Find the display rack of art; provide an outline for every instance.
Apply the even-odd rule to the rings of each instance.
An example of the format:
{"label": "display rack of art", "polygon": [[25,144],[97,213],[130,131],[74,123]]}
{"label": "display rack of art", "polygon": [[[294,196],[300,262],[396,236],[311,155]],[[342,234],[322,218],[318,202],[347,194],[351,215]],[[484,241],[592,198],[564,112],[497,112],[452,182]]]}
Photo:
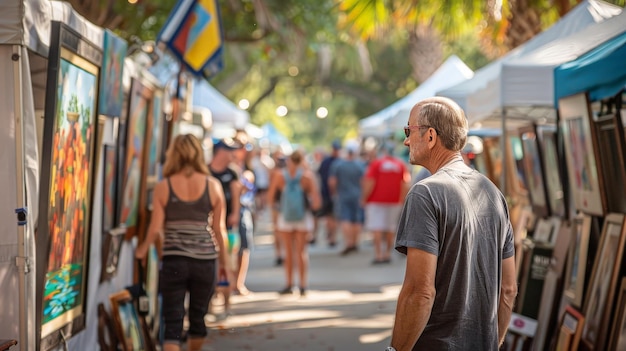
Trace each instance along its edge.
{"label": "display rack of art", "polygon": [[48,350],[60,344],[85,327],[85,315],[89,244],[91,235],[92,197],[97,161],[96,151],[98,81],[102,59],[102,51],[63,23],[52,21],[51,26],[51,42],[49,54],[42,155],[40,187],[39,218],[37,236],[37,327],[40,332],[40,350]]}

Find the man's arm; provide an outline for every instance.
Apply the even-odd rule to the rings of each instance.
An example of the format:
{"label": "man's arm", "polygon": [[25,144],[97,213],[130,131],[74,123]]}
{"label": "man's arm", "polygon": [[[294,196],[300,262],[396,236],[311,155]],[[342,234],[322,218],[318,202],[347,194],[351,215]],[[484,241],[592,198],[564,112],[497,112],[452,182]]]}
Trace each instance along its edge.
{"label": "man's arm", "polygon": [[406,350],[411,350],[422,333],[430,317],[436,293],[435,286],[435,279],[437,264],[437,256],[415,248],[407,248],[406,272],[402,288],[399,295],[396,312],[391,342],[391,346],[399,351]]}
{"label": "man's arm", "polygon": [[499,345],[503,344],[512,313],[512,309],[517,295],[517,287],[515,267],[515,256],[502,260],[502,279],[498,312],[498,329]]}

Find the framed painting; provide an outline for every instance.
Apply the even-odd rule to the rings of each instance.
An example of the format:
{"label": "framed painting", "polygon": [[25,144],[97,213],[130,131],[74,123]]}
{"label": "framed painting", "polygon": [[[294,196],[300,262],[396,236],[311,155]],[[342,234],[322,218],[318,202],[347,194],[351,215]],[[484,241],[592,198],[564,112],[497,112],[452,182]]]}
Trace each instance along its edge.
{"label": "framed painting", "polygon": [[491,180],[498,188],[502,189],[501,185],[502,179],[502,165],[503,161],[502,152],[502,146],[500,141],[500,137],[488,137],[483,139],[484,155],[485,155],[488,171],[488,175]]}
{"label": "framed painting", "polygon": [[549,345],[550,338],[553,334],[555,327],[555,320],[558,307],[555,303],[556,294],[559,289],[560,279],[559,274],[551,269],[549,269],[545,277],[541,297],[540,307],[537,320],[538,324],[535,335],[532,341],[533,349],[538,350],[547,350],[546,344]]}
{"label": "framed painting", "polygon": [[605,187],[607,212],[626,213],[626,171],[624,163],[624,140],[622,128],[615,128],[622,125],[621,116],[614,114],[598,116],[595,124],[597,133],[598,149],[600,156],[598,160],[603,178]]}
{"label": "framed painting", "polygon": [[150,140],[148,148],[148,163],[147,167],[148,177],[148,182],[153,186],[160,178],[160,171],[159,167],[162,158],[160,153],[164,126],[164,115],[162,106],[163,100],[163,92],[160,90],[155,90],[153,96],[151,103],[151,131]]}
{"label": "framed painting", "polygon": [[127,228],[127,238],[135,236],[137,228],[141,189],[145,182],[144,160],[145,156],[145,141],[147,129],[147,122],[152,92],[148,85],[138,79],[132,79],[129,95],[128,112],[126,118],[121,120],[120,127],[120,135],[117,142],[122,145],[120,157],[121,176],[119,179],[122,184],[120,195],[118,222]]}
{"label": "framed painting", "polygon": [[541,151],[540,153],[539,143],[535,124],[519,129],[521,144],[523,152],[522,161],[524,178],[534,213],[540,218],[548,217],[549,213],[549,209],[545,184],[544,170]]}
{"label": "framed painting", "polygon": [[609,320],[617,287],[617,282],[621,266],[626,236],[624,222],[625,214],[612,214],[606,216],[603,227],[600,244],[598,248],[588,289],[585,300],[584,311],[587,320],[583,328],[582,341],[589,350],[605,350],[606,337],[609,330]]}
{"label": "framed painting", "polygon": [[585,284],[585,279],[587,263],[587,258],[591,228],[591,216],[580,214],[572,220],[571,225],[572,230],[568,254],[567,267],[564,282],[564,297],[574,306],[580,308],[582,307]]}
{"label": "framed painting", "polygon": [[36,249],[37,261],[37,328],[41,350],[51,349],[85,327],[86,292],[88,273],[88,258],[93,200],[94,175],[97,167],[96,140],[98,120],[96,114],[98,90],[98,78],[103,54],[99,48],[62,23],[53,21],[51,25],[51,41],[48,66],[40,186],[39,213]]}
{"label": "framed painting", "polygon": [[614,318],[613,319],[611,332],[608,345],[608,350],[615,351],[626,350],[626,278],[622,278],[619,290],[618,291],[618,300],[616,305]]}
{"label": "framed painting", "polygon": [[103,303],[99,303],[97,308],[98,312],[98,343],[101,351],[118,351],[118,342],[114,324],[112,319],[110,315],[107,311]]}
{"label": "framed painting", "polygon": [[559,277],[564,277],[563,273],[565,269],[569,250],[570,246],[570,242],[572,239],[572,230],[571,221],[567,220],[562,220],[561,221],[559,217],[558,231],[557,231],[551,263],[551,268],[557,273]]}
{"label": "framed painting", "polygon": [[539,141],[543,164],[543,168],[546,182],[547,201],[549,206],[550,213],[554,216],[565,217],[566,211],[562,181],[563,172],[561,166],[561,160],[558,156],[556,126],[546,125],[541,125],[537,127],[537,133],[539,137]]}
{"label": "framed painting", "polygon": [[104,237],[102,249],[102,261],[100,281],[103,282],[109,280],[116,275],[119,261],[119,257],[121,248],[126,230],[122,226],[121,228],[116,228],[103,233]]}
{"label": "framed painting", "polygon": [[128,290],[124,290],[111,295],[110,299],[113,318],[117,333],[117,337],[121,346],[123,351],[147,351],[146,342],[141,321],[136,309],[131,295]]}
{"label": "framed painting", "polygon": [[102,224],[102,232],[105,233],[116,226],[116,220],[115,216],[117,211],[116,207],[117,203],[116,196],[117,198],[117,171],[116,173],[117,157],[115,146],[107,145],[103,145],[103,168],[104,172],[103,189]]}
{"label": "framed painting", "polygon": [[148,313],[146,317],[146,322],[149,329],[154,336],[158,332],[160,316],[159,299],[158,287],[159,283],[159,259],[157,250],[155,245],[151,245],[148,252],[146,268],[146,275],[145,288],[149,303]]}
{"label": "framed painting", "polygon": [[559,99],[559,112],[564,141],[568,178],[575,208],[591,215],[604,216],[606,209],[606,203],[602,177],[596,162],[600,157],[595,139],[597,135],[594,124],[591,119],[591,113],[587,95],[582,93]]}
{"label": "framed painting", "polygon": [[556,347],[556,351],[577,351],[581,338],[582,328],[585,322],[585,317],[571,306],[567,306],[561,320],[557,336]]}
{"label": "framed painting", "polygon": [[122,114],[123,98],[124,94],[122,81],[124,62],[127,50],[127,42],[109,30],[107,28],[104,32],[102,69],[100,83],[98,113],[109,117],[118,117]]}

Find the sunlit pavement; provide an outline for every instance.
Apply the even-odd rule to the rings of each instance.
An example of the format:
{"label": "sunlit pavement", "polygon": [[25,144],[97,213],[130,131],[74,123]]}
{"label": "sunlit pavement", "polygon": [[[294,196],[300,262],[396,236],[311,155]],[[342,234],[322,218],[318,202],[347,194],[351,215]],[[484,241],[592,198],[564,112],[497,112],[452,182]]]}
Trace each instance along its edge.
{"label": "sunlit pavement", "polygon": [[343,257],[339,255],[341,244],[332,249],[328,247],[322,235],[318,235],[317,244],[309,247],[310,258],[309,285],[306,296],[301,297],[297,288],[291,296],[276,293],[285,286],[284,268],[274,266],[274,253],[270,228],[262,217],[258,225],[259,231],[255,237],[256,246],[252,254],[247,284],[252,293],[245,296],[235,296],[231,297],[232,313],[227,318],[222,315],[207,315],[206,321],[210,329],[204,351],[215,350],[225,351],[230,350],[304,350],[383,350],[389,343],[397,297],[404,274],[405,259],[401,255],[394,253],[390,264],[372,265],[373,249],[370,238],[364,236],[358,252]]}

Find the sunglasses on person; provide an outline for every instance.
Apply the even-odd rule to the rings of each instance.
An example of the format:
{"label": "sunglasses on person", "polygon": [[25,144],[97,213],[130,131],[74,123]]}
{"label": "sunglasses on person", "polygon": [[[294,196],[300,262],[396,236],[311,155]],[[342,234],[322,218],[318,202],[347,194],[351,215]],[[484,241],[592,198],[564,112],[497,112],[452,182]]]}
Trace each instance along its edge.
{"label": "sunglasses on person", "polygon": [[410,136],[411,132],[411,130],[416,129],[414,130],[426,129],[431,128],[431,126],[423,125],[418,125],[412,126],[406,125],[408,126],[404,126],[404,132],[407,139]]}

